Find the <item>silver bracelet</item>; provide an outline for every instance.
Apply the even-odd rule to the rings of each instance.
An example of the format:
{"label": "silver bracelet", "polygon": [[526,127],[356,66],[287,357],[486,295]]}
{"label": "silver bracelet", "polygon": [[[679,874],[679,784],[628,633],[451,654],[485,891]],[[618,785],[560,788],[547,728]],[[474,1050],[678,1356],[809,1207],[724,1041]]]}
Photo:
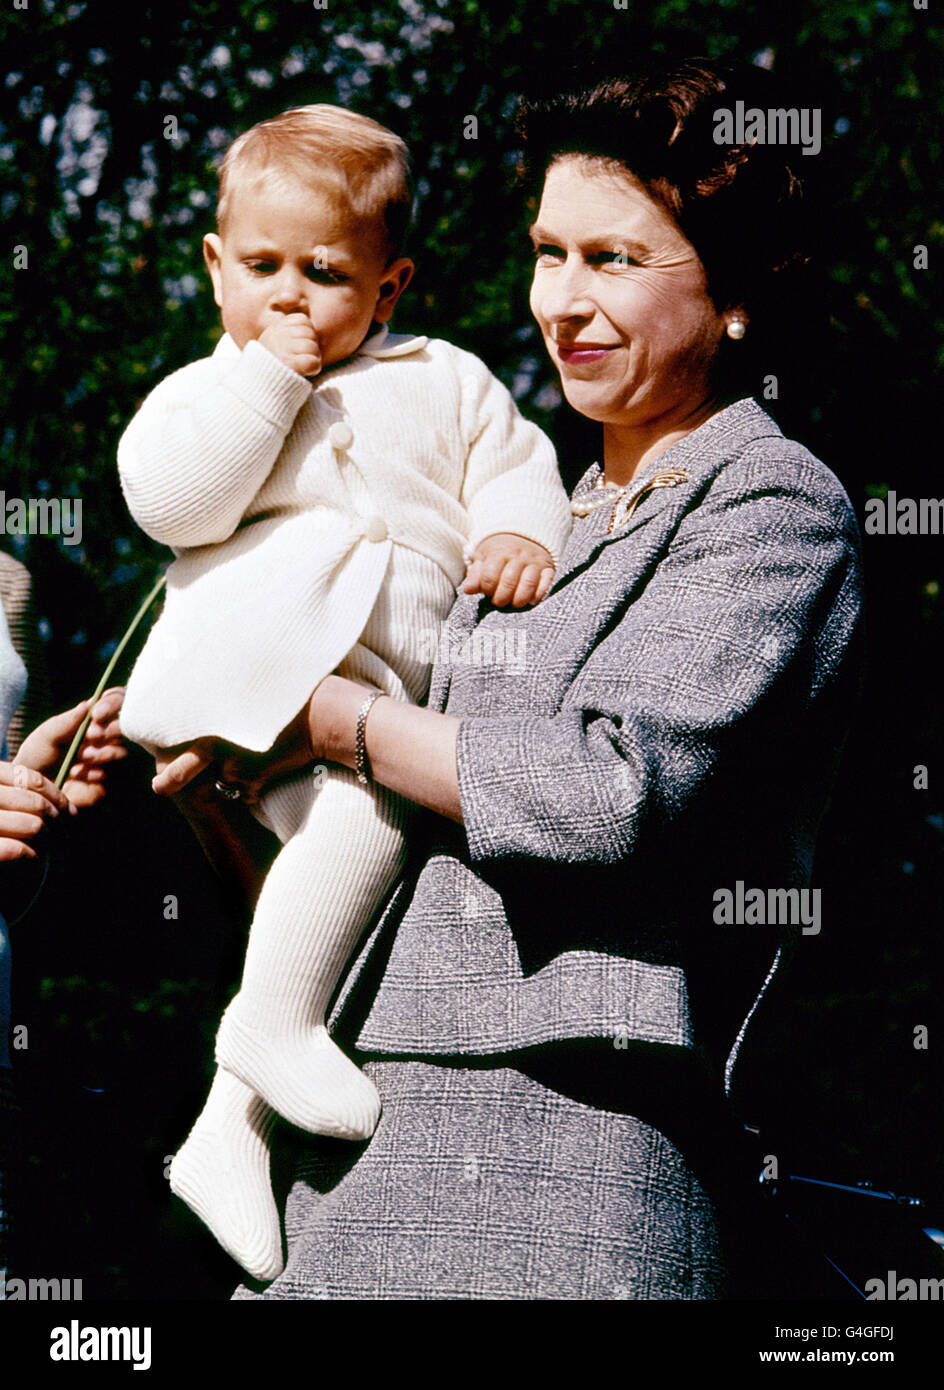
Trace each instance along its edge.
{"label": "silver bracelet", "polygon": [[367,717],[375,702],[385,693],[381,690],[375,690],[366,698],[359,711],[357,720],[355,738],[355,770],[358,781],[366,786],[371,780],[370,764],[367,756],[365,736]]}

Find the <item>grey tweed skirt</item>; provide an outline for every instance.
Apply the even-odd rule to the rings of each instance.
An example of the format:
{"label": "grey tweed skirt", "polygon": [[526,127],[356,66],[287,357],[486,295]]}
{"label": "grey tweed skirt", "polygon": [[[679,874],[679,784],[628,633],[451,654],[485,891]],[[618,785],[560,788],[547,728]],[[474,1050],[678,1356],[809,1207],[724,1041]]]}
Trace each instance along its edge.
{"label": "grey tweed skirt", "polygon": [[[718,1211],[682,1153],[662,1130],[634,1115],[588,1103],[525,1071],[502,1065],[461,1065],[467,1058],[448,1061],[375,1059],[363,1063],[384,1100],[382,1117],[373,1138],[363,1145],[306,1136],[295,1148],[285,1217],[288,1257],[284,1273],[267,1287],[240,1285],[234,1299],[477,1300],[716,1299],[726,1297]],[[278,1130],[276,1148],[289,1138]]]}

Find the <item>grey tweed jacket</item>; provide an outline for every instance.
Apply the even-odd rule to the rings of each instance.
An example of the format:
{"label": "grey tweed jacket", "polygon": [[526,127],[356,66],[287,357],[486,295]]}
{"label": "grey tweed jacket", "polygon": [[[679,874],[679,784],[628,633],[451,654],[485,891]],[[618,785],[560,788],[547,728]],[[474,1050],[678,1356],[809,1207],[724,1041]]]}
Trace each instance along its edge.
{"label": "grey tweed jacket", "polygon": [[[497,611],[479,597],[460,597],[447,623],[428,703],[459,717],[458,769],[464,828],[431,816],[416,830],[411,864],[341,989],[334,1015],[335,1034],[367,1053],[436,1057],[509,1053],[565,1039],[602,1039],[693,1050],[730,1089],[733,1065],[753,1011],[787,955],[805,939],[795,925],[717,925],[716,890],[801,888],[809,885],[815,840],[860,679],[861,582],[858,529],[849,500],[835,476],[749,398],[725,408],[640,474],[612,531],[610,504],[578,519],[548,597],[530,611]],[[596,464],[574,490],[585,499],[600,472]],[[650,486],[670,469],[674,485]],[[827,902],[821,930],[831,930]]]}

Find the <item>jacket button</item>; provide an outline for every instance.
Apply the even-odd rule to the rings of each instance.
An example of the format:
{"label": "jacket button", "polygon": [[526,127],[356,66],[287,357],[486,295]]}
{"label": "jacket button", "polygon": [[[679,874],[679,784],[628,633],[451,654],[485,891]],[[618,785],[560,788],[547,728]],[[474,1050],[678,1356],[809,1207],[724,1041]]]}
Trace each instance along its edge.
{"label": "jacket button", "polygon": [[349,424],[344,421],[336,421],[328,428],[328,439],[332,447],[340,453],[350,448],[354,438],[353,432]]}
{"label": "jacket button", "polygon": [[364,532],[365,537],[371,542],[382,542],[388,537],[388,528],[383,518],[378,515],[373,515],[365,519]]}

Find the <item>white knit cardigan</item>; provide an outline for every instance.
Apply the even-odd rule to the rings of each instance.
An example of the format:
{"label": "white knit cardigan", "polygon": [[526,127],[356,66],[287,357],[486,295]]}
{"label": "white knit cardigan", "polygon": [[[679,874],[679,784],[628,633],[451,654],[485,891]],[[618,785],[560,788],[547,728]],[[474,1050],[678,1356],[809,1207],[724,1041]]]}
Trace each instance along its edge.
{"label": "white knit cardigan", "polygon": [[320,679],[336,668],[364,631],[397,548],[429,581],[411,580],[411,624],[438,628],[465,572],[465,561],[480,539],[500,531],[521,534],[545,546],[557,562],[571,527],[571,514],[551,444],[537,427],[523,419],[508,392],[476,357],[442,340],[388,335],[385,328],[366,341],[355,357],[307,382],[254,340],[241,349],[225,334],[212,355],[171,374],[149,395],[121,439],[117,456],[121,483],[131,514],[149,536],[172,547],[177,556],[169,568],[165,607],[131,675],[121,721],[124,732],[148,746],[169,747],[199,736],[214,735],[246,748],[264,750],[298,711]]}

